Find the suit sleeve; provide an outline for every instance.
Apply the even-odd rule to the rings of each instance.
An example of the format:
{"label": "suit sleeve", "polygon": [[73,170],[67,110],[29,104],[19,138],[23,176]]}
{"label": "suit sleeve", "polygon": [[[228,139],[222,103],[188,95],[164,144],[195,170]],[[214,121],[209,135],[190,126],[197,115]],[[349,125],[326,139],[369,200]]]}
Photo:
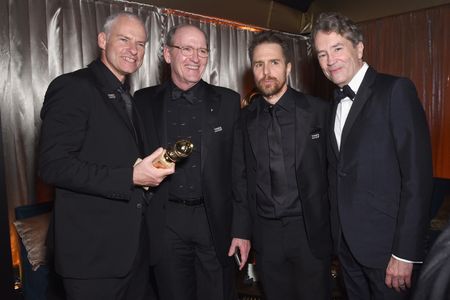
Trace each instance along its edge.
{"label": "suit sleeve", "polygon": [[424,111],[419,100],[413,83],[409,79],[401,78],[396,81],[392,90],[390,113],[390,124],[401,175],[401,188],[396,230],[392,252],[395,256],[412,261],[418,261],[423,259],[422,252],[424,239],[429,220],[429,212],[432,188],[432,169],[430,135]]}
{"label": "suit sleeve", "polygon": [[[63,75],[52,82],[47,91],[41,113],[42,122],[39,153],[39,175],[44,181],[57,187],[83,193],[111,198],[130,199],[133,188],[132,175],[133,170],[132,166],[115,166],[100,164],[90,161],[84,161],[79,158],[84,146],[85,138],[90,125],[89,120],[91,112],[92,101],[95,97],[99,97],[98,91],[86,80],[72,77],[68,75]],[[101,148],[105,146],[96,145]]]}

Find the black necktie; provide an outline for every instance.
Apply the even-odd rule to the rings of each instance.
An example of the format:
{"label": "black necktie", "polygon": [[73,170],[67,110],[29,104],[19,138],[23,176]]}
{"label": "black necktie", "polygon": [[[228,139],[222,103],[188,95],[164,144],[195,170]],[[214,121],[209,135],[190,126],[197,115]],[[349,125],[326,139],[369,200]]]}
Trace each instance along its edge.
{"label": "black necktie", "polygon": [[192,89],[187,91],[183,91],[178,88],[174,87],[172,90],[172,99],[174,100],[181,99],[185,99],[191,103],[195,103],[193,102],[197,99],[196,98]]}
{"label": "black necktie", "polygon": [[133,110],[132,97],[127,90],[126,90],[119,86],[118,91],[120,94],[122,101],[123,104],[129,119],[133,129],[133,133],[136,141],[139,144],[138,136],[134,125],[133,116]]}
{"label": "black necktie", "polygon": [[126,111],[130,121],[133,123],[133,106],[131,96],[128,91],[127,91],[121,87],[118,89],[118,93],[119,92],[124,105]]}
{"label": "black necktie", "polygon": [[347,85],[345,85],[342,89],[338,88],[334,90],[334,99],[339,102],[341,100],[349,96],[350,100],[353,100],[355,96],[355,92]]}
{"label": "black necktie", "polygon": [[282,144],[281,127],[278,121],[276,114],[277,106],[269,106],[269,111],[271,118],[270,124],[268,128],[269,156],[269,165],[271,181],[271,187],[272,195],[275,201],[279,203],[283,203],[283,194],[285,194],[287,185],[285,168]]}

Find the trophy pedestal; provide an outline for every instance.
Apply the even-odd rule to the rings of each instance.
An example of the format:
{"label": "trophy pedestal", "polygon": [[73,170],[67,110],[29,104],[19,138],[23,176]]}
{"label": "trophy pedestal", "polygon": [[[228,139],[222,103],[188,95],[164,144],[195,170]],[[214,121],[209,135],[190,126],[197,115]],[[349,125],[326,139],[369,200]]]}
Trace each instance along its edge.
{"label": "trophy pedestal", "polygon": [[167,161],[165,158],[166,150],[164,150],[164,152],[157,158],[153,161],[153,166],[157,168],[161,168],[164,169],[172,167],[174,164],[174,162]]}
{"label": "trophy pedestal", "polygon": [[163,151],[163,152],[158,158],[153,161],[153,166],[157,168],[171,168],[175,163],[188,156],[192,153],[194,146],[190,141],[186,140],[179,140],[172,147],[168,149]]}

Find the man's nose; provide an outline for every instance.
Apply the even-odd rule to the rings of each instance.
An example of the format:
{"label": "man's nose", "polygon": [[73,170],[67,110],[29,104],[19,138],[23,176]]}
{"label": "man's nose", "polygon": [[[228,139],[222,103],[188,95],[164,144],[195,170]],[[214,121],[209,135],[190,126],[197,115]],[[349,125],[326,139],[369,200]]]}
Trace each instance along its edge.
{"label": "man's nose", "polygon": [[268,65],[266,63],[263,67],[263,74],[266,75],[270,73],[270,69]]}
{"label": "man's nose", "polygon": [[198,53],[199,49],[192,49],[193,51],[192,50],[191,60],[195,61],[199,61],[199,58]]}
{"label": "man's nose", "polygon": [[335,63],[336,59],[334,55],[333,54],[329,54],[328,56],[327,54],[327,65],[333,65]]}
{"label": "man's nose", "polygon": [[130,50],[132,54],[137,54],[138,50],[136,49],[138,49],[138,45],[136,43],[132,42],[130,42],[129,45],[129,50]]}

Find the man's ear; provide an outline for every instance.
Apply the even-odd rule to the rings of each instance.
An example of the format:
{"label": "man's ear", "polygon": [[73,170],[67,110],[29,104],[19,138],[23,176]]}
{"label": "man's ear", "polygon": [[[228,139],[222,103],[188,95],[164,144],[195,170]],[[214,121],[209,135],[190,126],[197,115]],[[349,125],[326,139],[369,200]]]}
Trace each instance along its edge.
{"label": "man's ear", "polygon": [[98,35],[98,47],[103,50],[105,50],[106,46],[106,33],[104,32],[100,32]]}
{"label": "man's ear", "polygon": [[359,42],[356,46],[358,55],[358,59],[362,60],[363,57],[364,45],[362,42]]}
{"label": "man's ear", "polygon": [[291,64],[290,62],[289,62],[286,67],[286,78],[288,78],[290,74],[292,65]]}
{"label": "man's ear", "polygon": [[167,64],[170,64],[171,62],[170,51],[169,47],[165,46],[164,45],[163,54],[164,58]]}

